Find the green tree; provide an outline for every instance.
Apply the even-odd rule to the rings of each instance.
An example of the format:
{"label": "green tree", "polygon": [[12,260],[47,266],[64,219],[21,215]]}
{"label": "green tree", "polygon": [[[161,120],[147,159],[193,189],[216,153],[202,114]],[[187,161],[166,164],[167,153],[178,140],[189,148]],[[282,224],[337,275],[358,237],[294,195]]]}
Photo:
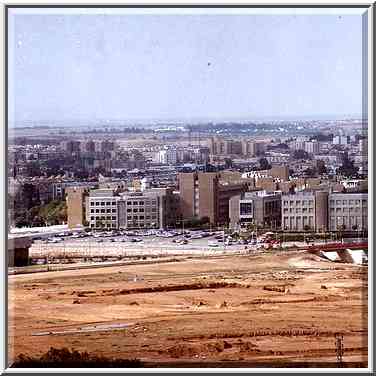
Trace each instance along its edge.
{"label": "green tree", "polygon": [[268,170],[272,168],[272,167],[266,158],[260,158],[259,163],[260,169],[263,170]]}

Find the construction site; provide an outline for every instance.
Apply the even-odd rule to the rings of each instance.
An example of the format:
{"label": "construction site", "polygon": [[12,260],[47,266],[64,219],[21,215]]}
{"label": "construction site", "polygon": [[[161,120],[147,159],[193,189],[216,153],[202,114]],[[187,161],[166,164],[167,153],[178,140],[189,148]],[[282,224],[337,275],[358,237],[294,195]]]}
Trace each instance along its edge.
{"label": "construction site", "polygon": [[344,258],[339,251],[334,258],[319,249],[296,249],[260,250],[249,253],[213,253],[206,255],[180,252],[162,255],[153,258],[98,265],[94,268],[81,267],[76,270],[62,270],[9,275],[9,364],[20,354],[35,356],[46,352],[51,348],[68,348],[118,359],[139,359],[148,367],[368,367],[368,267],[347,251]]}

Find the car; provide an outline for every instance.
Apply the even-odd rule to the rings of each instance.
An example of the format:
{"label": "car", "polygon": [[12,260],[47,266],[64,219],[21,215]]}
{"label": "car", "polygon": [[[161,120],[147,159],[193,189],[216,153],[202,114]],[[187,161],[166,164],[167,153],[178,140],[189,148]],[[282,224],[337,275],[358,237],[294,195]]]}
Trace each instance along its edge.
{"label": "car", "polygon": [[132,237],[131,242],[140,242],[143,240],[138,238],[137,238],[133,238]]}
{"label": "car", "polygon": [[208,242],[208,246],[211,247],[219,247],[219,246],[218,242]]}

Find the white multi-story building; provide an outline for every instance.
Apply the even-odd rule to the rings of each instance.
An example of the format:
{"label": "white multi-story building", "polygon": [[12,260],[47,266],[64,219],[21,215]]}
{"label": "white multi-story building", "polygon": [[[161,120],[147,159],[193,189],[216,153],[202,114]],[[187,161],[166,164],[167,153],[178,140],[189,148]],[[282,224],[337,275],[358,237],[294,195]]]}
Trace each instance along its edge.
{"label": "white multi-story building", "polygon": [[349,137],[347,136],[342,135],[338,135],[338,136],[333,137],[333,145],[348,145],[349,141]]}
{"label": "white multi-story building", "polygon": [[177,151],[174,149],[163,149],[158,152],[158,162],[162,164],[175,165],[177,162]]}
{"label": "white multi-story building", "polygon": [[111,189],[102,189],[92,190],[87,198],[86,220],[91,228],[113,229],[117,228],[126,229],[164,228],[167,225],[173,225],[176,221],[179,211],[179,207],[178,196],[170,188],[154,188],[142,191],[129,191],[117,194]]}
{"label": "white multi-story building", "polygon": [[346,230],[366,230],[368,227],[368,193],[333,193],[329,195],[328,203],[329,215],[329,231],[337,231],[341,229]]}
{"label": "white multi-story building", "polygon": [[320,151],[320,145],[318,141],[310,141],[305,143],[305,151],[310,154],[318,154]]}

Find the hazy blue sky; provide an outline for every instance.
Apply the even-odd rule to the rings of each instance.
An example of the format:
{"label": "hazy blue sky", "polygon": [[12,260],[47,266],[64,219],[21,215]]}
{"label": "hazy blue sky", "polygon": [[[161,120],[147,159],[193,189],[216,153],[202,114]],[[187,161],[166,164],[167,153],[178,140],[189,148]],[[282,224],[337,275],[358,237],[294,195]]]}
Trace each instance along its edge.
{"label": "hazy blue sky", "polygon": [[9,115],[16,120],[63,119],[89,119],[217,118],[296,117],[306,116],[362,114],[362,18],[358,10],[358,15],[129,15],[72,14],[58,15],[17,14],[12,10],[9,22]]}

